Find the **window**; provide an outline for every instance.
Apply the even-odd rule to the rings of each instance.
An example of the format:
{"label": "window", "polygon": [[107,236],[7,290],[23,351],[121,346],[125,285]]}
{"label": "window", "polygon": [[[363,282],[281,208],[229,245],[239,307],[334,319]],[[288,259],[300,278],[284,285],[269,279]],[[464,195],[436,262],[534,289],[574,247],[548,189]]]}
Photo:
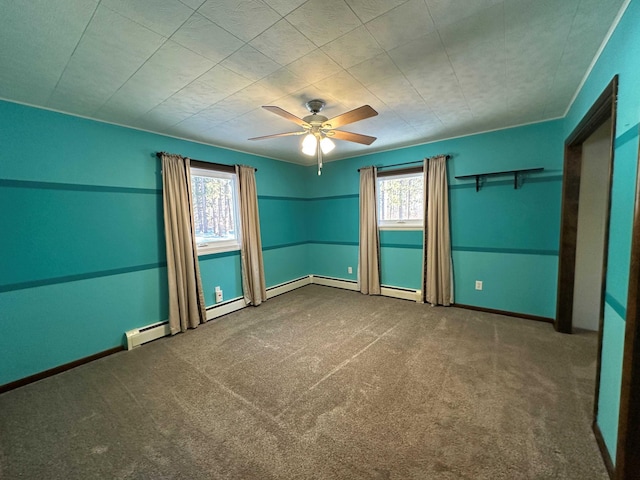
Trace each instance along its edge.
{"label": "window", "polygon": [[230,172],[197,168],[191,168],[192,200],[197,248],[199,255],[236,250],[240,250],[240,236],[237,205],[238,201],[236,174]]}
{"label": "window", "polygon": [[378,223],[380,229],[423,229],[424,197],[423,173],[412,168],[410,172],[405,171],[398,173],[386,173],[378,176],[377,184],[378,206]]}

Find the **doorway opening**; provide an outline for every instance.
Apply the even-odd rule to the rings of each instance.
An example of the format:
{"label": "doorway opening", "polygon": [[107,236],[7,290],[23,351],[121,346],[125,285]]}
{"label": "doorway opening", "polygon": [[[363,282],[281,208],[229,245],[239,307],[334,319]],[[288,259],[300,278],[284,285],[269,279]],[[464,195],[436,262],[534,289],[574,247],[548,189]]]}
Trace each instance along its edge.
{"label": "doorway opening", "polygon": [[[594,188],[602,188],[606,182],[605,204],[603,209],[604,221],[600,237],[604,239],[599,242],[600,254],[598,303],[598,331],[602,327],[606,269],[609,231],[610,195],[613,167],[613,138],[615,130],[617,86],[618,80],[616,75],[565,142],[564,168],[562,197],[557,303],[554,327],[558,332],[572,333],[573,326],[574,296],[576,284],[576,255],[578,251],[580,200],[582,178],[583,150],[587,151],[585,186],[582,202],[592,201],[592,193],[585,193],[590,186],[587,176],[593,176],[592,170],[606,171],[606,177],[593,180],[597,183]],[[606,140],[608,130],[608,153],[605,158],[598,158],[597,162],[607,164],[592,166],[596,161],[590,159],[597,156]],[[587,242],[588,234],[584,239],[588,248],[594,248],[595,242]],[[597,201],[603,201],[601,196]],[[594,230],[592,225],[588,230]],[[598,131],[598,135],[592,137]]]}
{"label": "doorway opening", "polygon": [[604,318],[604,300],[606,288],[606,280],[614,148],[617,103],[618,77],[615,76],[565,142],[558,277],[557,307],[554,328],[560,333],[572,333],[574,328],[584,328],[598,331],[598,339],[594,401],[593,428],[608,471],[613,472],[614,468],[596,424],[598,410]]}
{"label": "doorway opening", "polygon": [[602,292],[605,279],[606,251],[607,240],[606,235],[609,215],[612,139],[612,121],[610,117],[589,137],[582,143],[582,149],[576,244],[576,253],[572,318],[572,330],[576,328],[598,332],[600,326],[600,313],[602,309]]}

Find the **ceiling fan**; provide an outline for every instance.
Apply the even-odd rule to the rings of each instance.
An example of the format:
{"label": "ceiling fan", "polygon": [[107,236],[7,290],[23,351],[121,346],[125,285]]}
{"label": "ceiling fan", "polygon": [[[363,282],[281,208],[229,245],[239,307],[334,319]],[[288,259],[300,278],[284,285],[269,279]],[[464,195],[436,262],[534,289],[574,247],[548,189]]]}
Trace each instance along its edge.
{"label": "ceiling fan", "polygon": [[335,129],[379,114],[368,104],[329,119],[325,116],[320,114],[326,103],[322,100],[316,99],[306,102],[305,106],[311,114],[300,118],[276,106],[263,106],[264,109],[282,117],[302,127],[303,131],[288,132],[251,138],[248,140],[260,140],[285,136],[306,135],[302,143],[302,153],[312,156],[317,155],[318,161],[318,175],[321,175],[322,163],[322,155],[330,152],[335,146],[331,138],[369,145],[376,141],[375,137]]}

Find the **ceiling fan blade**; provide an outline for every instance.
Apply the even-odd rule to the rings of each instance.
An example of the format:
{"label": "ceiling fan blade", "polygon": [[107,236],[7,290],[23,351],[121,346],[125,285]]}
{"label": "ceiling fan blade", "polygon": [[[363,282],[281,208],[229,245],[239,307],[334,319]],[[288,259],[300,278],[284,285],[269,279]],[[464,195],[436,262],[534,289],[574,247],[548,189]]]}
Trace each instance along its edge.
{"label": "ceiling fan blade", "polygon": [[332,118],[323,124],[324,125],[330,124],[331,128],[335,128],[362,120],[368,118],[378,115],[377,111],[375,111],[370,105],[365,105],[355,109]]}
{"label": "ceiling fan blade", "polygon": [[275,106],[263,106],[262,108],[282,117],[296,124],[305,127],[310,126],[300,118],[286,111],[279,107]]}
{"label": "ceiling fan blade", "polygon": [[301,135],[307,133],[304,131],[299,131],[295,132],[290,132],[275,134],[264,136],[250,138],[247,140],[261,140],[279,137],[298,135]]}
{"label": "ceiling fan blade", "polygon": [[332,130],[330,137],[336,139],[349,141],[366,145],[372,144],[376,139],[376,137],[369,136],[355,133],[337,130]]}

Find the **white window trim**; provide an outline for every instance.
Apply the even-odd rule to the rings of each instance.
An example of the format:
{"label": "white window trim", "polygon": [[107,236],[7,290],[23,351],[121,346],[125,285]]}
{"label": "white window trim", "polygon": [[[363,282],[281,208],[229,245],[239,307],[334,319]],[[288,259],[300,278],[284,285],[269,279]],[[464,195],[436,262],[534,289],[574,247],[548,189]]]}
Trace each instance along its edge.
{"label": "white window trim", "polygon": [[[378,230],[424,230],[424,219],[414,220],[409,219],[405,220],[382,220],[378,219]],[[395,179],[412,178],[423,174],[421,173],[400,173],[396,175],[387,175],[383,177],[378,177],[376,180],[376,190],[378,190],[378,182],[382,179]],[[378,198],[376,198],[376,203],[378,202]]]}
{"label": "white window trim", "polygon": [[239,186],[237,174],[213,169],[197,168],[191,167],[191,176],[203,176],[215,178],[225,178],[233,180],[234,190],[233,195],[234,199],[233,212],[235,221],[236,229],[238,233],[237,238],[233,240],[223,240],[204,243],[196,244],[197,252],[197,256],[202,256],[237,251],[241,251],[242,232],[239,213]]}

